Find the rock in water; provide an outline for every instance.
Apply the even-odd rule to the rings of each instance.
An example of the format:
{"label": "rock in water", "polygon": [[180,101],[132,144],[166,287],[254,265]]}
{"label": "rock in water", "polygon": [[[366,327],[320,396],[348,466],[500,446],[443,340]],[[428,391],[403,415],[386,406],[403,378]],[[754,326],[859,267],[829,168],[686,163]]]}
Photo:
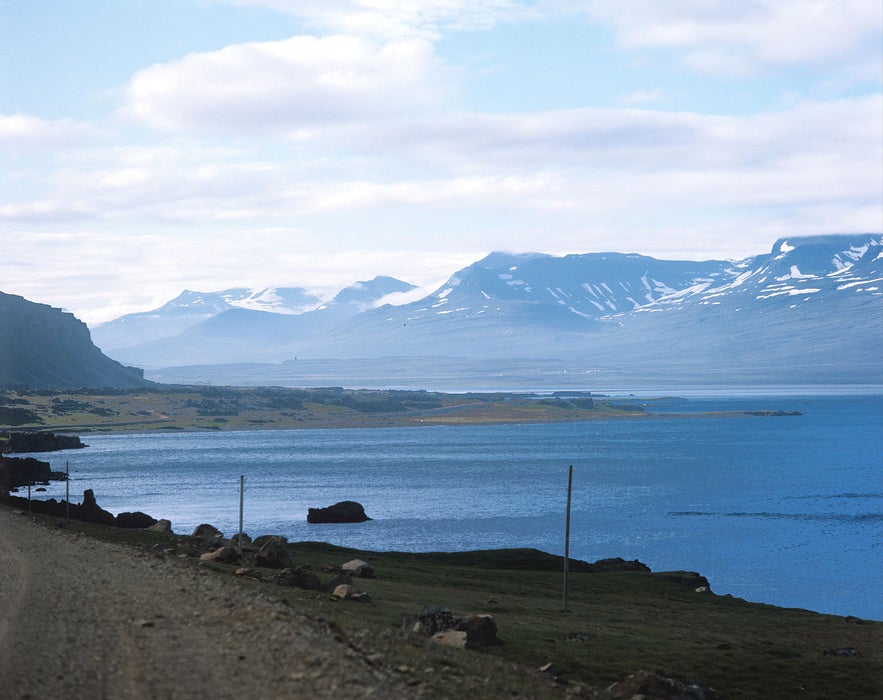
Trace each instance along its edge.
{"label": "rock in water", "polygon": [[327,523],[355,523],[367,521],[371,519],[366,514],[362,505],[353,501],[344,501],[325,508],[308,508],[307,522],[312,524]]}
{"label": "rock in water", "polygon": [[116,525],[116,519],[112,514],[98,506],[92,489],[88,489],[84,491],[82,504],[79,507],[80,519],[84,521],[107,525]]}
{"label": "rock in water", "polygon": [[151,527],[159,521],[149,515],[139,511],[135,512],[127,512],[119,513],[116,517],[116,525],[120,527],[135,529],[146,529]]}

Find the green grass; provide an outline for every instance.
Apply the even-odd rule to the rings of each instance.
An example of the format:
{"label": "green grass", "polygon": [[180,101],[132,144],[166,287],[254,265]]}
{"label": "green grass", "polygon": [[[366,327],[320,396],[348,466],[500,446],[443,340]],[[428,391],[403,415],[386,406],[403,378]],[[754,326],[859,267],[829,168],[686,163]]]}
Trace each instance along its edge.
{"label": "green grass", "polygon": [[[883,696],[883,623],[757,604],[726,596],[695,592],[692,586],[677,582],[686,576],[625,571],[572,572],[569,577],[569,612],[562,612],[562,559],[534,550],[492,550],[484,552],[411,554],[390,552],[363,552],[320,543],[295,543],[289,546],[295,565],[308,564],[325,581],[333,575],[326,570],[358,556],[375,566],[376,578],[355,580],[372,597],[372,603],[334,602],[324,593],[281,587],[231,576],[235,566],[214,565],[205,568],[237,585],[277,598],[311,618],[321,621],[381,666],[406,675],[430,697],[448,697],[458,694],[490,698],[516,694],[561,697],[561,687],[535,670],[550,661],[570,682],[569,689],[580,685],[599,690],[641,669],[659,670],[705,682],[727,698],[871,698]],[[447,649],[420,639],[406,639],[400,628],[404,617],[419,612],[426,605],[444,606],[459,614],[490,613],[496,618],[500,643],[480,650]],[[45,519],[49,524],[82,531],[91,536],[146,548],[163,541],[187,550],[189,539]],[[860,658],[823,655],[824,650],[845,647],[859,649]]]}
{"label": "green grass", "polygon": [[442,425],[581,421],[601,418],[642,416],[640,411],[624,410],[614,403],[598,401],[594,407],[588,399],[578,402],[557,401],[553,405],[534,396],[506,393],[478,394],[450,394],[416,391],[320,389],[292,389],[264,387],[159,386],[148,389],[105,392],[0,392],[0,410],[23,412],[34,418],[32,422],[3,424],[0,412],[0,429],[49,430],[84,433],[113,431],[142,432],[158,430],[227,430],[402,426],[435,424]]}

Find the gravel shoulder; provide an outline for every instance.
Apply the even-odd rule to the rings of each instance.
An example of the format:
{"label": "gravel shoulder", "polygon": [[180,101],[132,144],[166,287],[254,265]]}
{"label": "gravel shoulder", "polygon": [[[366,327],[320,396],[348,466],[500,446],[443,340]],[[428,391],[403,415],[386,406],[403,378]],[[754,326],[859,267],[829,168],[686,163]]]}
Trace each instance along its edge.
{"label": "gravel shoulder", "polygon": [[281,603],[242,591],[205,571],[114,544],[97,541],[35,520],[31,515],[0,507],[0,694],[6,698],[299,698],[402,697],[409,694],[395,676],[371,666],[367,658],[348,644],[342,633],[323,621],[307,617]]}

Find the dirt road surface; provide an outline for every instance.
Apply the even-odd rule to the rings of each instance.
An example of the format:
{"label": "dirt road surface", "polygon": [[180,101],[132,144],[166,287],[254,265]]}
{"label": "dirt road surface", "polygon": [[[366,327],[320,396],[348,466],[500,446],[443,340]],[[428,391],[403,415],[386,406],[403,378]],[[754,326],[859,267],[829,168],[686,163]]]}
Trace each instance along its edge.
{"label": "dirt road surface", "polygon": [[342,632],[269,599],[242,591],[205,571],[114,544],[97,541],[34,520],[31,515],[0,507],[0,696],[7,698],[125,699],[130,698],[395,698],[415,696],[396,676],[371,666],[367,658],[347,643]]}

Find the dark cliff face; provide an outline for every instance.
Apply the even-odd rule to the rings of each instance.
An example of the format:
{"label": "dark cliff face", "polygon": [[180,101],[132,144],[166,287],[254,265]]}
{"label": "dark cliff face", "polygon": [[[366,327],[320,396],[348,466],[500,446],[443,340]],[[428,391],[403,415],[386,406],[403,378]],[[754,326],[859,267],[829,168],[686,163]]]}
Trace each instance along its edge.
{"label": "dark cliff face", "polygon": [[92,343],[88,327],[71,314],[50,306],[31,302],[21,297],[0,292],[0,385],[42,389],[98,388],[130,388],[149,384],[143,377],[143,370],[124,366],[106,356]]}

